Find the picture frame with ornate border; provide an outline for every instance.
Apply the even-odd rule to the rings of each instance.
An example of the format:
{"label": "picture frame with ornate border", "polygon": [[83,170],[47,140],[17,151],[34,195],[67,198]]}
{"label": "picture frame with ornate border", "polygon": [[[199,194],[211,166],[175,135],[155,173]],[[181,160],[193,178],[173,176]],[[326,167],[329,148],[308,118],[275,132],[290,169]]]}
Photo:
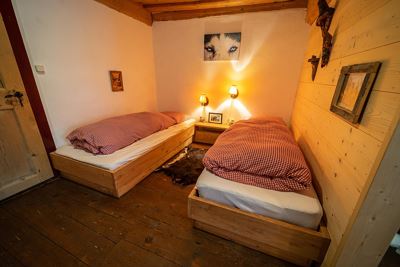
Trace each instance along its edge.
{"label": "picture frame with ornate border", "polygon": [[351,65],[342,67],[339,79],[335,91],[331,104],[330,110],[351,123],[356,124],[360,122],[369,96],[375,81],[381,65],[381,62],[373,62],[369,63]]}

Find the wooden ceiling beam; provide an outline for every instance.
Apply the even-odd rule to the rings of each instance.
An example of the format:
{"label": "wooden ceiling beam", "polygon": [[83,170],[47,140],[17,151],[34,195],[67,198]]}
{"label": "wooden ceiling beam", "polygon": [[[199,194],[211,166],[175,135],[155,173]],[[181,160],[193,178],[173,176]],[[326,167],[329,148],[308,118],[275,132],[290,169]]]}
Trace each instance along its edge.
{"label": "wooden ceiling beam", "polygon": [[269,4],[283,2],[288,2],[292,0],[237,0],[223,1],[202,1],[181,3],[165,4],[158,4],[144,5],[144,7],[152,13],[171,12],[180,11],[204,9],[226,8],[230,7],[245,6],[265,4]]}
{"label": "wooden ceiling beam", "polygon": [[[144,5],[159,4],[165,4],[178,3],[182,3],[197,2],[204,1],[202,0],[133,0],[131,1],[136,2]],[[209,0],[212,1],[216,1],[214,0]]]}
{"label": "wooden ceiling beam", "polygon": [[252,12],[266,11],[286,9],[293,8],[307,8],[307,0],[292,0],[290,1],[269,3],[265,4],[246,5],[238,6],[225,7],[221,8],[199,9],[195,10],[175,11],[156,13],[152,14],[154,22],[155,21],[180,20],[203,17],[212,16]]}
{"label": "wooden ceiling beam", "polygon": [[94,0],[109,7],[117,11],[129,16],[146,24],[151,26],[153,21],[152,17],[150,12],[144,8],[142,4],[129,0]]}

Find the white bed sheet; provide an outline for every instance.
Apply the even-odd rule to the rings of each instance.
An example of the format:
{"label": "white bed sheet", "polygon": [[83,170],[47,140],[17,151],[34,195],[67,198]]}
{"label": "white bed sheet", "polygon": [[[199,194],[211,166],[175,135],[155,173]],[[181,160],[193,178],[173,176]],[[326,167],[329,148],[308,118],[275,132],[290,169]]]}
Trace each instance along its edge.
{"label": "white bed sheet", "polygon": [[323,214],[322,208],[315,191],[313,187],[301,193],[293,192],[283,192],[266,189],[235,182],[219,177],[204,169],[202,173],[199,177],[196,185],[200,196],[204,198],[246,211],[276,219],[308,228],[317,229]]}
{"label": "white bed sheet", "polygon": [[132,144],[113,153],[108,155],[94,155],[83,150],[74,148],[71,144],[62,146],[55,151],[57,154],[72,158],[76,160],[110,170],[113,170],[121,166],[127,162],[135,159],[143,155],[162,142],[195,124],[195,119],[189,119],[172,126],[167,129],[157,132]]}

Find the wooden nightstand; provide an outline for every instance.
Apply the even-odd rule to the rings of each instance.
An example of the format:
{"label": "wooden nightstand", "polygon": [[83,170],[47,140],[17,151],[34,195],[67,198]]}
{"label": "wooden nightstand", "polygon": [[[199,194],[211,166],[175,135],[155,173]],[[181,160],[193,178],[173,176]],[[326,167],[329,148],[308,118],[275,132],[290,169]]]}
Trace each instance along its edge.
{"label": "wooden nightstand", "polygon": [[196,122],[195,127],[194,142],[197,143],[214,144],[215,141],[222,132],[229,128],[229,125],[221,124],[216,124],[204,122]]}

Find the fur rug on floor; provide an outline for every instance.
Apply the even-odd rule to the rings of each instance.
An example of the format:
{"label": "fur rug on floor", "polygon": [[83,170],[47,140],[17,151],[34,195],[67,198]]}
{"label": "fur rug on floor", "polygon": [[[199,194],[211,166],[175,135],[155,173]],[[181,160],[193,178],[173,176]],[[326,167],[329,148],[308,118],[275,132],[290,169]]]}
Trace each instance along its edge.
{"label": "fur rug on floor", "polygon": [[164,172],[167,176],[171,177],[174,183],[182,185],[186,185],[195,184],[204,167],[202,163],[202,160],[207,150],[208,149],[193,148],[190,146],[169,162],[162,166],[160,170]]}

